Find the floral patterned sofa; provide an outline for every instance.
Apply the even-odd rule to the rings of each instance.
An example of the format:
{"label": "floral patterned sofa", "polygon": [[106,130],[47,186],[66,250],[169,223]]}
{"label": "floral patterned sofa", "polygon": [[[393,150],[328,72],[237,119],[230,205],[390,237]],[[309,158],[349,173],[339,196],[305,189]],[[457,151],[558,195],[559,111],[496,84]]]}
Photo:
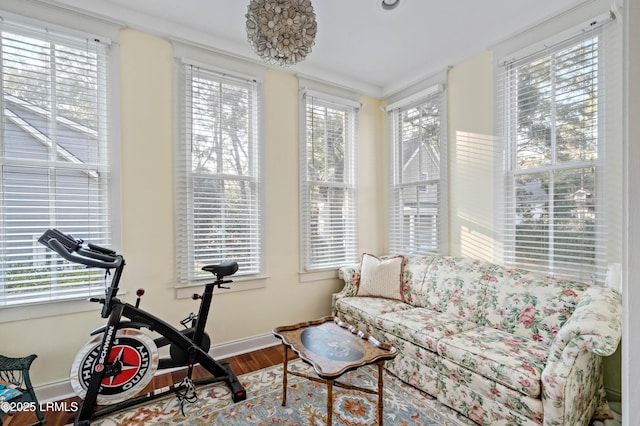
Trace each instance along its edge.
{"label": "floral patterned sofa", "polygon": [[398,256],[379,258],[365,254],[360,264],[341,268],[339,272],[345,283],[343,290],[333,295],[332,314],[383,341],[397,346],[400,353],[393,361],[387,363],[387,369],[408,383],[435,397],[479,424],[504,425],[585,425],[592,419],[611,418],[603,384],[602,357],[614,354],[621,337],[621,295],[615,290],[540,275],[472,259],[438,256]]}

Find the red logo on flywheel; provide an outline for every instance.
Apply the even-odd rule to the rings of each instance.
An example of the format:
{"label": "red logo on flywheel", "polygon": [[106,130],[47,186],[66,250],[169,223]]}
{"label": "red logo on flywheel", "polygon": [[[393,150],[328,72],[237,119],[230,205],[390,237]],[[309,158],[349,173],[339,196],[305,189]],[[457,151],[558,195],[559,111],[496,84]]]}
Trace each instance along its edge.
{"label": "red logo on flywheel", "polygon": [[84,389],[88,389],[93,371],[99,373],[105,369],[105,375],[102,380],[99,394],[104,395],[114,395],[128,390],[140,383],[149,369],[151,355],[148,348],[138,339],[126,337],[117,338],[107,357],[104,364],[97,363],[101,349],[101,345],[97,345],[85,358],[80,373],[80,378]]}
{"label": "red logo on flywheel", "polygon": [[130,381],[138,372],[142,364],[142,359],[139,352],[133,347],[126,345],[116,345],[111,350],[108,359],[108,363],[120,362],[122,366],[121,369],[121,373],[112,377],[107,377],[102,380],[102,386],[113,387],[121,386]]}

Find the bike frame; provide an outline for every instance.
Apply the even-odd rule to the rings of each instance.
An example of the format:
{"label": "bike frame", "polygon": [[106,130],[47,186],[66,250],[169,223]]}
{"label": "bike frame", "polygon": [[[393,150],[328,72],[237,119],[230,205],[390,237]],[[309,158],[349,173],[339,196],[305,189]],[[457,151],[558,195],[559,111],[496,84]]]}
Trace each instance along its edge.
{"label": "bike frame", "polygon": [[[212,358],[201,346],[214,288],[232,281],[224,280],[214,270],[206,269],[218,275],[216,281],[205,285],[192,338],[187,337],[183,330],[179,330],[165,321],[138,307],[139,299],[135,306],[121,301],[117,296],[120,281],[125,265],[124,258],[110,250],[90,245],[88,250],[82,248],[82,242],[55,230],[48,230],[39,241],[69,261],[83,264],[92,267],[98,267],[108,270],[115,269],[111,284],[106,290],[104,299],[91,298],[90,301],[104,304],[100,316],[108,319],[107,324],[91,334],[95,334],[104,330],[99,352],[100,356],[94,366],[86,393],[75,421],[75,425],[89,425],[91,419],[115,412],[183,389],[187,386],[182,382],[163,389],[145,394],[96,410],[95,407],[102,383],[106,377],[115,376],[120,373],[118,364],[108,364],[108,356],[114,346],[118,330],[130,328],[146,328],[162,336],[162,341],[176,346],[188,355],[187,377],[194,385],[201,385],[224,381],[230,389],[233,401],[238,402],[246,399],[246,391],[226,362],[221,363]],[[201,364],[212,376],[191,381],[192,368],[194,364]],[[169,359],[160,365],[160,369],[178,366]]]}
{"label": "bike frame", "polygon": [[[127,303],[123,303],[117,298],[112,298],[111,311],[102,342],[100,353],[109,353],[114,344],[117,332],[120,328],[122,317],[128,318],[142,324],[164,336],[171,342],[189,354],[190,360],[189,369],[194,364],[198,363],[214,376],[193,380],[194,384],[199,385],[225,381],[231,390],[233,402],[237,402],[246,399],[246,391],[228,366],[215,361],[210,355],[197,345],[191,340],[186,337],[171,325],[149,313]],[[184,386],[175,386],[162,392],[145,394],[98,410],[94,409],[102,381],[109,372],[107,366],[100,368],[96,366],[92,375],[85,399],[83,400],[75,424],[81,424],[92,419],[160,397],[184,388]],[[204,323],[198,319],[199,325]],[[214,284],[207,284],[212,288]]]}
{"label": "bike frame", "polygon": [[[119,321],[119,330],[130,328],[139,329],[146,328],[158,332],[162,337],[153,340],[158,349],[172,343],[187,353],[188,348],[169,338],[169,334],[175,336],[174,327],[140,308],[137,302],[135,306],[123,302],[116,297],[106,298],[104,302],[103,317],[110,318],[115,306],[123,305],[129,309],[122,312],[121,317],[129,318],[129,321]],[[220,287],[224,284],[232,282],[231,280],[216,280],[218,281],[206,284],[204,292],[201,296],[194,295],[194,299],[198,296],[201,300],[197,316],[195,318],[195,325],[184,330],[177,331],[181,337],[185,337],[185,331],[193,330],[193,337],[186,340],[201,349],[214,289],[216,286]],[[186,366],[185,364],[177,362],[169,358],[160,358],[158,368],[163,369]],[[120,271],[116,270],[110,289],[116,290],[113,294],[117,293],[119,276]],[[105,332],[108,328],[108,323],[92,331],[90,335],[94,336]],[[89,299],[95,302],[103,303],[103,299]],[[106,304],[106,300],[111,301]]]}

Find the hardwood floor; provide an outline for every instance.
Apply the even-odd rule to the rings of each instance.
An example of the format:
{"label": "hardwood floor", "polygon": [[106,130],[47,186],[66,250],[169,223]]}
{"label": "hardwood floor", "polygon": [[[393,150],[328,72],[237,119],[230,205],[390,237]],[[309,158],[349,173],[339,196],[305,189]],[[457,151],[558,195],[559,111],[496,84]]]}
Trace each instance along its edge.
{"label": "hardwood floor", "polygon": [[[282,363],[283,357],[283,349],[281,345],[278,345],[252,352],[247,353],[218,361],[227,361],[232,370],[237,376]],[[180,370],[170,373],[156,375],[148,386],[142,392],[147,392],[167,386],[181,380],[184,376],[184,370]],[[75,417],[75,413],[69,413],[58,410],[45,410],[43,412],[48,426],[62,426],[73,422]],[[28,412],[21,412],[2,418],[2,426],[22,426],[32,424],[37,421],[35,414]],[[203,368],[196,366],[193,374],[193,378],[205,377],[208,375]],[[73,402],[79,403],[80,399],[75,397],[60,402],[66,402],[68,407]],[[291,359],[294,354],[290,351],[289,355]]]}

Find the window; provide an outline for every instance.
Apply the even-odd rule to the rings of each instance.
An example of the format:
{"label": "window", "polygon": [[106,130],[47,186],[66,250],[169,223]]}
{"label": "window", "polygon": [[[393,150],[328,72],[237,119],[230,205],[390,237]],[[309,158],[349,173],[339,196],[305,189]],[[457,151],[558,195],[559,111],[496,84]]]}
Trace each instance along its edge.
{"label": "window", "polygon": [[0,108],[1,121],[0,148],[0,306],[12,306],[87,297],[104,293],[104,272],[70,264],[37,243],[39,236],[48,228],[55,227],[102,246],[111,246],[111,223],[109,205],[109,140],[108,127],[109,123],[108,90],[109,44],[94,38],[81,38],[57,33],[49,29],[34,28],[4,21],[0,26],[0,73],[2,93]]}
{"label": "window", "polygon": [[620,219],[620,200],[616,188],[622,166],[619,155],[615,154],[621,144],[621,137],[615,134],[616,118],[612,113],[615,109],[616,95],[615,85],[619,79],[612,64],[612,51],[616,50],[605,25],[590,30],[536,53],[504,64],[501,69],[503,93],[504,138],[503,163],[505,167],[502,181],[503,205],[502,225],[503,262],[510,265],[590,282],[603,283],[608,262],[612,261],[613,245],[620,245],[616,229]]}
{"label": "window", "polygon": [[446,215],[446,138],[443,99],[443,92],[440,87],[436,87],[414,97],[418,101],[402,101],[388,106],[392,148],[391,158],[390,219],[390,235],[389,248],[391,253],[418,254],[436,254],[444,251],[446,233],[444,219]]}
{"label": "window", "polygon": [[188,65],[182,65],[181,108],[182,123],[177,145],[176,165],[177,237],[178,280],[180,286],[195,285],[202,279],[209,279],[211,275],[200,270],[204,265],[236,260],[240,266],[236,276],[256,276],[263,272],[262,179],[260,163],[259,124],[259,85],[256,81],[229,76]]}
{"label": "window", "polygon": [[359,105],[352,101],[326,97],[307,91],[303,98],[304,113],[302,123],[303,134],[301,150],[301,226],[303,269],[307,271],[315,271],[337,267],[358,260],[356,180],[356,145],[357,113]]}

